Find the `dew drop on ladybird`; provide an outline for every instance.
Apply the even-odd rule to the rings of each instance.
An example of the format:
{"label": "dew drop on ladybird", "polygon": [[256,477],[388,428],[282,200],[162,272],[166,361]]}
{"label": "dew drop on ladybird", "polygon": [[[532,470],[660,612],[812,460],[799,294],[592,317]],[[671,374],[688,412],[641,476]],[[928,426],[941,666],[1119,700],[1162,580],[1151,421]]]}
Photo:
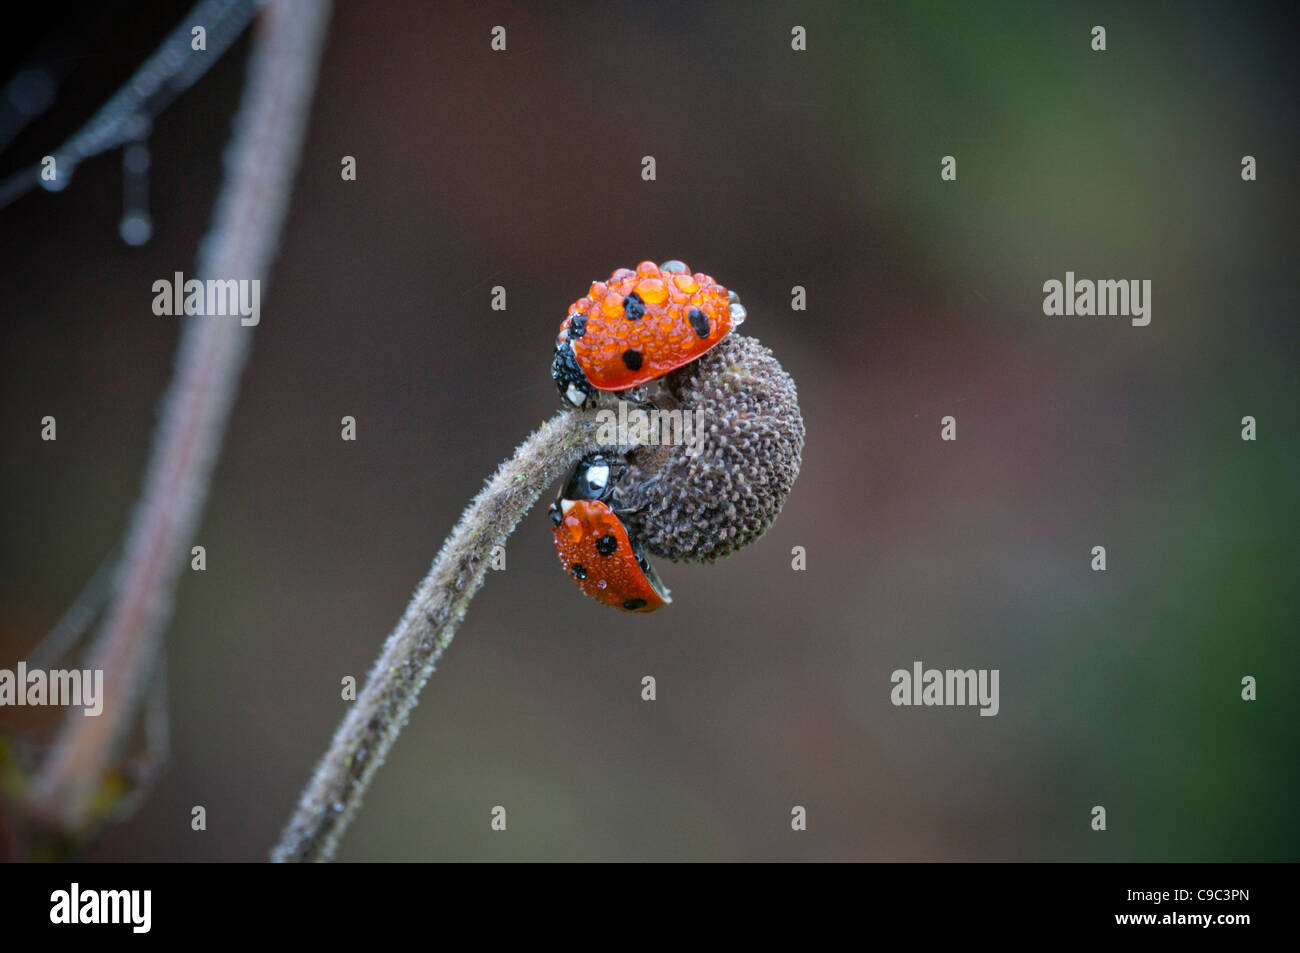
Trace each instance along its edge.
{"label": "dew drop on ladybird", "polygon": [[637,283],[636,292],[643,301],[651,305],[661,304],[668,300],[668,290],[660,278],[644,278]]}
{"label": "dew drop on ladybird", "polygon": [[605,315],[612,316],[619,314],[623,307],[624,301],[623,296],[615,292],[609,292],[601,301],[600,309]]}
{"label": "dew drop on ladybird", "polygon": [[575,545],[579,543],[584,534],[584,530],[581,521],[571,516],[565,519],[564,521],[571,543]]}

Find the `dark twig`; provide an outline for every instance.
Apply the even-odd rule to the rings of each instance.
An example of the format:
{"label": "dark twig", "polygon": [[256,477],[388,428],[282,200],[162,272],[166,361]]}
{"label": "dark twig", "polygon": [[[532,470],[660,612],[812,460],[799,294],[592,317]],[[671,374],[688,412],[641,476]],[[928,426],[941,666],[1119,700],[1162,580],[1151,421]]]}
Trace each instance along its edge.
{"label": "dark twig", "polygon": [[[167,392],[142,495],[134,511],[111,601],[88,655],[87,667],[104,671],[103,715],[89,719],[76,710],[65,719],[50,754],[34,778],[28,806],[34,820],[70,839],[85,835],[93,801],[127,731],[139,710],[146,675],[153,667],[172,605],[174,588],[204,504],[211,475],[251,341],[251,330],[236,319],[197,316],[186,319],[175,374]],[[277,0],[266,7],[259,28],[211,232],[202,245],[197,269],[201,277],[266,280],[277,248],[298,163],[329,12],[328,0]]]}

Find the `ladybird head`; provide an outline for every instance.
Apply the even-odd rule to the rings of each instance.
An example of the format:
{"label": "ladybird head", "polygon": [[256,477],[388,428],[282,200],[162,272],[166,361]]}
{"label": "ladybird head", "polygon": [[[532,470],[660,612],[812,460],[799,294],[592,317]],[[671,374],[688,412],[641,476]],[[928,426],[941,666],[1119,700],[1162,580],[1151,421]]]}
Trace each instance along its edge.
{"label": "ladybird head", "polygon": [[737,296],[702,272],[692,273],[685,263],[675,260],[658,265],[650,261],[641,262],[635,270],[617,269],[607,281],[593,281],[586,294],[570,307],[557,339],[551,374],[564,400],[581,407],[595,391],[622,391],[650,382],[699,358],[745,320],[746,313]]}
{"label": "ladybird head", "polygon": [[556,345],[551,371],[553,379],[561,396],[562,400],[575,407],[582,407],[595,392],[581,368],[577,362],[575,353],[570,342],[562,339]]}
{"label": "ladybird head", "polygon": [[610,454],[597,452],[584,456],[575,466],[561,494],[561,499],[578,500],[595,500],[608,503],[612,497],[615,484],[628,464],[620,457]]}

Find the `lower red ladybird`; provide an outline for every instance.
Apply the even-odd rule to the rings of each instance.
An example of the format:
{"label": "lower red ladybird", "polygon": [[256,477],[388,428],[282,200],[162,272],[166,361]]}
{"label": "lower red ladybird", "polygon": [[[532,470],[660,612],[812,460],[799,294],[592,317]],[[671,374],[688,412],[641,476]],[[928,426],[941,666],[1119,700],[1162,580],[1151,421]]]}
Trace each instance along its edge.
{"label": "lower red ladybird", "polygon": [[560,328],[551,373],[563,398],[578,407],[595,391],[622,391],[652,381],[699,358],[745,320],[746,312],[735,293],[716,283],[710,275],[691,272],[683,262],[674,260],[658,265],[646,260],[634,270],[617,269],[606,282],[592,282],[587,294],[572,305]]}
{"label": "lower red ladybird", "polygon": [[669,595],[639,547],[632,542],[623,523],[610,505],[614,484],[624,464],[612,457],[598,453],[585,456],[576,466],[559,498],[550,508],[555,546],[564,569],[584,593],[599,602],[625,611],[651,612],[672,602]]}

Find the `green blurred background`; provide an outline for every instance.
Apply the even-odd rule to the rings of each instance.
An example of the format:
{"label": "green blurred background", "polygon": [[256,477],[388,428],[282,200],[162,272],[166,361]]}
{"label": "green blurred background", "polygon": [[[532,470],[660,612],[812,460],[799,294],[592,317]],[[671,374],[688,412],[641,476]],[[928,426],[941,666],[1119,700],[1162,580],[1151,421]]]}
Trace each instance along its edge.
{"label": "green blurred background", "polygon": [[[1297,745],[1297,361],[1294,290],[1298,71],[1286,9],[1181,3],[1129,4],[441,4],[384,2],[337,7],[290,218],[197,544],[207,547],[208,571],[184,574],[167,642],[173,756],[146,803],[93,848],[94,859],[261,860],[342,714],[339,679],[364,674],[460,509],[502,457],[556,406],[548,354],[566,305],[614,268],[679,256],[742,294],[756,335],[796,377],[808,429],[803,471],[782,517],[763,541],[714,566],[659,565],[675,604],[650,617],[616,614],[584,598],[556,567],[543,505],[516,531],[505,572],[491,574],[341,848],[343,860],[1297,860]],[[122,173],[116,154],[86,163],[64,193],[29,195],[0,214],[4,326],[0,667],[12,668],[60,615],[121,534],[137,491],[179,324],[150,313],[153,280],[187,271],[207,225],[248,48],[246,39],[155,123],[151,180],[154,240],[134,249],[117,239]],[[187,4],[109,7],[53,110],[1,156],[3,173],[38,158],[77,127],[183,15]],[[890,673],[912,665],[1001,670],[1001,712],[891,706]],[[1152,280],[1152,322],[1043,316],[1041,284],[1065,275]],[[39,754],[56,720],[4,709],[0,725]],[[8,63],[48,35],[6,37]],[[357,156],[358,181],[340,181],[340,156]],[[358,442],[338,439],[343,414],[358,418]],[[43,415],[58,417],[57,443],[39,441]],[[488,48],[494,24],[508,27],[508,52]],[[489,830],[492,806],[508,808],[508,832]],[[940,442],[939,419],[957,417],[957,442]],[[1258,182],[1240,180],[1241,156],[1257,157]],[[1108,571],[1089,570],[1092,546],[1107,547]],[[940,181],[942,156],[957,157],[958,181]],[[208,831],[189,830],[194,804],[207,807]],[[808,808],[808,831],[790,831],[794,804]],[[1259,700],[1240,700],[1242,676],[1258,678]],[[807,312],[790,310],[791,286],[807,288]],[[1092,806],[1107,807],[1108,831],[1090,830]],[[489,309],[495,284],[508,288],[508,311]],[[1242,416],[1258,419],[1258,441],[1240,440]],[[807,27],[807,52],[791,51],[792,26]],[[641,181],[641,156],[656,156],[657,181]],[[645,674],[658,679],[658,701],[639,698]],[[807,572],[790,570],[794,545],[807,547]],[[1089,48],[1099,23],[1109,49]]]}

